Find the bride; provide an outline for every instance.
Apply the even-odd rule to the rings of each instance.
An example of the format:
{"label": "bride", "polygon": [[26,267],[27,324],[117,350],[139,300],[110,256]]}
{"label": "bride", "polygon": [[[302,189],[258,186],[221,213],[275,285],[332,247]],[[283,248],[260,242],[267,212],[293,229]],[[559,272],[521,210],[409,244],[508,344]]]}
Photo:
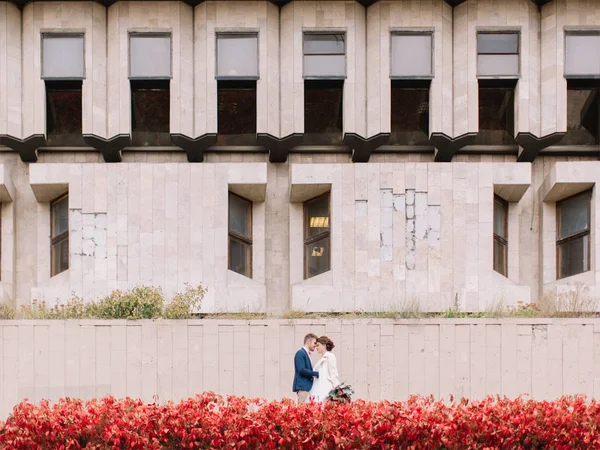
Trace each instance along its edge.
{"label": "bride", "polygon": [[322,356],[315,366],[313,370],[318,371],[319,377],[315,379],[309,394],[311,399],[316,402],[325,403],[330,392],[333,388],[339,385],[338,369],[335,355],[331,352],[334,347],[334,343],[326,336],[321,336],[317,341],[315,348]]}

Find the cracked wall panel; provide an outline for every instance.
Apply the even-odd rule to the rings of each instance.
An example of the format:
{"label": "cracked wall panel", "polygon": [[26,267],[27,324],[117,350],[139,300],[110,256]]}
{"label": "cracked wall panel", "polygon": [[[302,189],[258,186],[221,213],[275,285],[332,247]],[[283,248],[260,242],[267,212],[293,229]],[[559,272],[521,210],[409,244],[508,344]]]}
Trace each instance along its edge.
{"label": "cracked wall panel", "polygon": [[[91,257],[95,259],[107,259],[107,219],[105,213],[96,214],[92,213],[79,214],[81,215],[81,248],[77,242],[76,246],[70,250],[70,255],[80,255],[84,257]],[[79,240],[78,236],[76,236],[78,242]]]}
{"label": "cracked wall panel", "polygon": [[405,192],[406,214],[406,244],[405,261],[407,270],[414,270],[416,263],[416,254],[415,231],[415,190],[410,189]]}
{"label": "cracked wall panel", "polygon": [[380,230],[380,241],[381,259],[384,261],[393,261],[393,207],[394,197],[392,189],[381,189],[381,200],[380,215],[381,219]]}
{"label": "cracked wall panel", "polygon": [[422,240],[426,238],[427,234],[428,227],[427,220],[427,192],[415,192],[415,235],[416,239]]}
{"label": "cracked wall panel", "polygon": [[441,218],[441,206],[437,205],[430,205],[427,209],[427,221],[428,227],[427,238],[428,246],[439,251],[440,247],[440,240]]}

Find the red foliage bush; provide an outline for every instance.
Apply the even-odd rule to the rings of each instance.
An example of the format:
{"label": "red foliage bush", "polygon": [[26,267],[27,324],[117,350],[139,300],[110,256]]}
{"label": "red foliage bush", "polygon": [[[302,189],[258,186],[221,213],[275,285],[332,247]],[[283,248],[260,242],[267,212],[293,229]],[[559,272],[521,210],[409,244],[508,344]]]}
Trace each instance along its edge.
{"label": "red foliage bush", "polygon": [[222,397],[209,392],[178,403],[148,404],[132,399],[117,400],[112,397],[89,401],[64,399],[51,406],[44,400],[39,406],[26,402],[17,405],[6,422],[0,424],[0,449],[197,449],[201,448],[220,449],[228,448],[245,449],[481,449],[585,449],[600,448],[600,405],[594,401],[588,402],[582,397],[562,398],[552,402],[490,397],[481,401],[463,401],[450,404],[421,397],[413,397],[405,402],[386,402],[374,403],[359,401],[350,404],[298,405],[288,400],[277,402],[236,397]]}

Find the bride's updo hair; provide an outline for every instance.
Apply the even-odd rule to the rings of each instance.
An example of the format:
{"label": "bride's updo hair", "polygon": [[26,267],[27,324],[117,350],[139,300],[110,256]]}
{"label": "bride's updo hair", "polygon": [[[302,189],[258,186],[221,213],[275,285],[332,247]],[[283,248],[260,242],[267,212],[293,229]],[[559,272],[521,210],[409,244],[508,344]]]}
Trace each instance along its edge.
{"label": "bride's updo hair", "polygon": [[335,346],[333,342],[326,336],[322,336],[317,339],[318,340],[316,341],[325,346],[327,351],[332,351]]}

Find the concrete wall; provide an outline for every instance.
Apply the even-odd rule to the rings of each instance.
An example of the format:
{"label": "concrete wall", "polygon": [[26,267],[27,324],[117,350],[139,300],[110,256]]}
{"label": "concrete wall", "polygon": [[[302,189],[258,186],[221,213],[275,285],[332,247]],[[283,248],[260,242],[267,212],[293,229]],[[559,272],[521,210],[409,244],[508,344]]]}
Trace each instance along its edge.
{"label": "concrete wall", "polygon": [[344,83],[343,112],[343,131],[364,135],[366,130],[366,118],[365,114],[366,98],[366,12],[364,7],[352,0],[341,1],[292,2],[282,8],[280,37],[281,43],[281,126],[282,137],[294,132],[304,133],[303,36],[303,31],[337,31],[346,33],[346,78]]}
{"label": "concrete wall", "polygon": [[172,37],[172,77],[170,87],[170,132],[193,135],[194,127],[194,88],[193,21],[192,8],[182,2],[174,2],[151,1],[142,3],[136,2],[118,2],[108,8],[108,54],[107,58],[108,78],[108,137],[118,134],[129,134],[131,130],[131,109],[129,71],[124,68],[129,68],[129,32],[170,32]]}
{"label": "concrete wall", "polygon": [[[23,87],[22,109],[23,113],[22,137],[27,137],[33,134],[46,134],[46,98],[44,82],[41,78],[41,32],[84,32],[85,76],[82,88],[82,132],[106,136],[106,69],[107,33],[106,8],[94,2],[79,2],[72,4],[68,2],[31,2],[22,10],[23,46],[22,59]],[[18,18],[14,17],[15,23],[11,27],[17,27]],[[116,69],[117,74],[123,72]]]}
{"label": "concrete wall", "polygon": [[[494,273],[492,265],[493,253],[492,215],[494,190],[501,194],[504,188],[520,186],[520,192],[505,197],[518,212],[518,203],[530,183],[530,166],[518,163],[398,163],[384,164],[372,162],[367,164],[291,164],[290,257],[291,305],[293,309],[325,311],[336,310],[399,310],[406,303],[417,301],[424,310],[438,311],[450,308],[457,297],[462,307],[469,310],[485,309],[498,302],[513,305],[518,301],[528,302],[530,298],[529,288],[520,285],[518,215],[514,214],[508,219],[511,232],[511,253],[507,278]],[[323,185],[331,186],[331,271],[303,281],[303,202],[316,194],[314,190]],[[296,197],[295,190],[305,194]]]}
{"label": "concrete wall", "polygon": [[[51,304],[74,295],[87,299],[104,297],[111,291],[141,284],[161,286],[169,297],[185,288],[185,283],[202,284],[210,290],[203,306],[204,311],[265,311],[265,209],[266,163],[230,164],[125,164],[116,165],[98,164],[35,164],[30,167],[30,182],[38,203],[37,225],[38,237],[50,234],[50,201],[62,192],[69,192],[69,270],[50,278],[50,256],[47,245],[37,246],[37,286],[32,289],[31,296]],[[228,270],[228,247],[227,202],[228,190],[232,190],[254,201],[253,212],[253,278],[248,278]]]}
{"label": "concrete wall", "polygon": [[453,50],[452,46],[453,38],[452,8],[442,0],[424,2],[417,0],[410,0],[400,2],[383,0],[376,3],[367,9],[367,83],[367,125],[368,137],[383,132],[391,132],[391,99],[390,62],[391,46],[390,31],[420,30],[433,32],[433,68],[434,75],[429,94],[430,132],[443,132],[449,136],[453,136]]}
{"label": "concrete wall", "polygon": [[539,136],[540,124],[540,66],[539,62],[540,42],[539,36],[540,16],[536,5],[527,0],[510,0],[501,2],[465,2],[454,9],[454,132],[455,136],[468,132],[478,132],[479,122],[478,111],[477,54],[477,31],[511,30],[520,32],[520,75],[515,94],[515,133],[530,132]]}
{"label": "concrete wall", "polygon": [[194,38],[195,59],[196,63],[195,78],[196,136],[217,132],[217,82],[215,78],[216,72],[216,32],[258,32],[259,56],[259,78],[257,82],[257,132],[279,136],[280,107],[279,98],[279,9],[271,3],[262,1],[221,2],[209,1],[197,6],[194,11]]}
{"label": "concrete wall", "polygon": [[[591,271],[557,281],[555,267],[555,203],[563,197],[595,186],[600,181],[598,163],[580,158],[539,157],[533,164],[515,163],[513,156],[458,156],[453,163],[431,163],[431,155],[375,155],[368,164],[350,164],[347,155],[292,155],[289,164],[266,164],[264,154],[207,154],[207,162],[200,165],[186,163],[184,154],[168,152],[124,152],[124,163],[112,165],[99,162],[97,153],[41,153],[39,163],[26,165],[16,155],[0,154],[2,217],[2,284],[4,300],[26,305],[34,298],[52,303],[77,295],[94,299],[116,288],[127,288],[139,283],[162,286],[168,296],[184,288],[185,283],[202,283],[210,289],[204,312],[253,310],[280,313],[290,308],[318,311],[399,309],[416,300],[424,310],[444,310],[457,300],[464,310],[486,310],[498,305],[539,300],[546,293],[568,288],[578,281],[591,287],[591,296],[599,284],[598,197],[593,190]],[[324,186],[332,191],[332,271],[308,280],[302,280],[302,199],[294,193]],[[254,201],[254,271],[252,280],[227,270],[227,189],[236,190]],[[50,278],[49,201],[67,190],[70,194],[70,270]],[[492,200],[494,192],[509,201],[508,278],[492,271]]]}
{"label": "concrete wall", "polygon": [[0,392],[0,418],[5,418],[15,404],[25,398],[38,403],[43,398],[54,400],[65,396],[91,398],[110,394],[119,397],[132,396],[151,403],[155,395],[162,401],[183,399],[204,391],[277,399],[292,397],[293,357],[306,333],[326,334],[334,341],[341,379],[354,386],[358,398],[373,400],[402,400],[413,394],[432,395],[436,398],[465,397],[475,399],[495,394],[513,397],[526,393],[535,399],[553,399],[563,395],[585,394],[589,397],[600,398],[600,323],[599,319],[535,320],[459,320],[436,321],[346,320],[311,321],[307,320],[230,321],[208,320],[141,322],[115,321],[0,321],[0,376],[3,388]]}
{"label": "concrete wall", "polygon": [[282,136],[303,130],[302,34],[304,30],[334,30],[347,32],[347,75],[344,91],[344,131],[370,135],[390,130],[389,31],[414,29],[434,31],[434,77],[431,87],[430,130],[456,136],[478,130],[478,100],[476,70],[476,33],[480,30],[518,30],[521,34],[521,71],[515,102],[516,132],[548,133],[566,130],[566,83],[564,77],[564,29],[597,29],[600,25],[600,8],[594,0],[553,0],[539,10],[530,0],[512,0],[498,3],[479,1],[465,2],[453,9],[442,0],[424,2],[382,0],[366,9],[354,1],[291,2],[280,10],[267,1],[249,0],[243,2],[207,1],[193,9],[182,2],[118,2],[107,9],[93,2],[31,2],[21,12],[10,3],[0,2],[0,31],[5,38],[0,46],[0,59],[6,63],[0,82],[0,129],[18,137],[45,132],[45,99],[40,73],[40,31],[77,31],[86,33],[86,75],[83,87],[83,132],[104,136],[130,132],[130,114],[128,71],[128,31],[170,31],[173,37],[173,77],[171,85],[171,132],[195,136],[216,131],[215,31],[259,31],[259,80],[257,85],[258,131]]}
{"label": "concrete wall", "polygon": [[[97,151],[40,150],[38,164],[24,165],[13,151],[0,146],[2,219],[1,294],[4,301],[27,305],[33,298],[62,301],[73,295],[98,297],[115,288],[142,282],[162,286],[169,295],[187,283],[202,282],[210,288],[205,311],[251,309],[279,313],[291,308],[322,310],[397,308],[414,299],[425,309],[446,308],[457,299],[465,309],[485,309],[498,302],[537,301],[547,292],[557,292],[578,281],[593,287],[600,283],[598,196],[594,192],[591,270],[585,274],[556,282],[554,205],[564,194],[595,186],[598,179],[597,157],[538,157],[533,164],[515,164],[515,156],[457,155],[452,164],[432,164],[432,154],[374,154],[368,164],[351,165],[348,153],[292,153],[287,164],[268,164],[266,153],[206,153],[205,167],[189,166],[183,151],[124,151],[122,165],[106,165]],[[578,0],[553,0],[539,11],[527,0],[500,2],[468,1],[452,10],[444,1],[380,1],[366,9],[354,1],[291,2],[279,10],[267,1],[207,2],[192,8],[181,2],[118,2],[107,9],[94,2],[31,2],[21,12],[10,3],[0,3],[0,133],[22,137],[45,132],[45,98],[40,73],[40,32],[65,30],[85,32],[86,78],[83,84],[83,132],[107,136],[130,132],[127,32],[132,31],[170,31],[173,36],[173,79],[171,83],[171,131],[195,136],[216,131],[215,31],[250,30],[259,32],[258,131],[280,136],[303,131],[302,30],[335,30],[347,33],[347,76],[344,93],[344,130],[370,136],[389,129],[389,31],[407,29],[433,29],[435,77],[431,87],[430,130],[455,135],[477,130],[476,30],[483,29],[518,29],[521,33],[521,77],[516,98],[517,130],[546,134],[566,129],[563,35],[565,27],[600,28],[598,2]],[[291,189],[314,183],[331,186],[334,204],[332,271],[308,281],[301,280],[300,203],[290,197]],[[226,271],[226,193],[230,171],[260,184],[264,197],[254,202],[262,239],[255,240],[255,275],[248,280]],[[71,271],[49,278],[49,195],[73,189]],[[507,279],[490,270],[492,191],[509,199],[509,271]],[[101,233],[100,250],[84,253],[83,234]]]}

